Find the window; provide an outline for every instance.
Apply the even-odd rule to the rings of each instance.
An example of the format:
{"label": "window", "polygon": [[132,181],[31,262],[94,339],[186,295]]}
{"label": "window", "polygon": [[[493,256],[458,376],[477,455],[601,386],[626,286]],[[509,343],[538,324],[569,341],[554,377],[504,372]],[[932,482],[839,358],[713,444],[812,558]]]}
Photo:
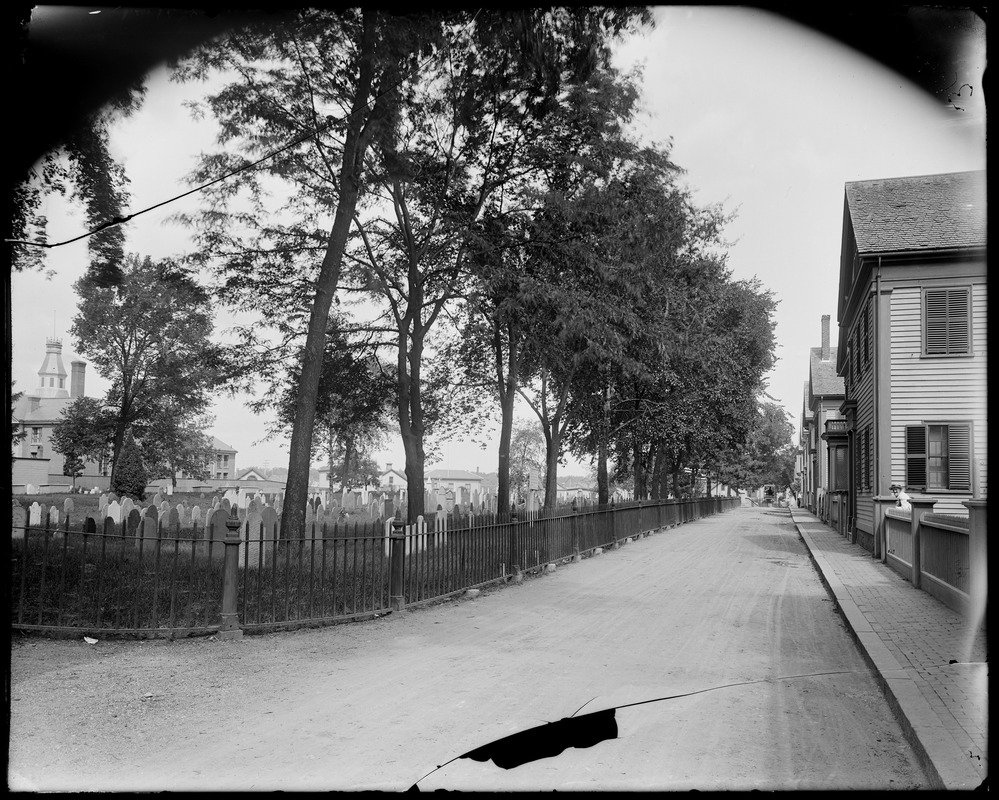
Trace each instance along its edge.
{"label": "window", "polygon": [[31,433],[30,444],[37,444],[41,443],[42,439],[42,427],[31,427]]}
{"label": "window", "polygon": [[932,424],[906,427],[906,488],[928,491],[945,490],[958,490],[971,491],[971,442],[969,425],[954,425]]}
{"label": "window", "polygon": [[934,355],[971,354],[970,331],[970,287],[951,289],[927,289],[924,293],[924,355]]}

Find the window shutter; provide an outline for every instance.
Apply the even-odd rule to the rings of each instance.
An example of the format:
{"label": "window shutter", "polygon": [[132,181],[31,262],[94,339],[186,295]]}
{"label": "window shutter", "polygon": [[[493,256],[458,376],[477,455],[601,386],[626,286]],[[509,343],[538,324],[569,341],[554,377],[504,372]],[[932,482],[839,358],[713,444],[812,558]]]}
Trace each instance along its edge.
{"label": "window shutter", "polygon": [[958,490],[971,490],[971,467],[970,426],[964,425],[951,425],[948,429],[948,488]]}
{"label": "window shutter", "polygon": [[906,488],[925,490],[926,486],[926,430],[924,426],[908,426],[906,430]]}
{"label": "window shutter", "polygon": [[947,332],[948,344],[948,353],[970,353],[970,338],[969,291],[964,289],[948,291],[948,328]]}
{"label": "window shutter", "polygon": [[970,294],[968,288],[927,290],[925,294],[925,352],[929,355],[970,353]]}

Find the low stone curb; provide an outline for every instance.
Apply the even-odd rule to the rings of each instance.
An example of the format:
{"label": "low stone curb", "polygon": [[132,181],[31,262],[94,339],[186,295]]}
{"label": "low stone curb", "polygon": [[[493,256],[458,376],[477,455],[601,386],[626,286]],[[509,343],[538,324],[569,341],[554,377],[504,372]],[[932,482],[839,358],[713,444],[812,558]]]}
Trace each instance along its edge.
{"label": "low stone curb", "polygon": [[932,789],[955,790],[971,790],[979,787],[981,779],[973,767],[965,765],[964,755],[918,688],[872,627],[870,622],[856,604],[822,553],[818,549],[805,528],[810,522],[797,520],[792,513],[792,519],[828,592],[836,603],[865,660],[922,767],[933,784]]}

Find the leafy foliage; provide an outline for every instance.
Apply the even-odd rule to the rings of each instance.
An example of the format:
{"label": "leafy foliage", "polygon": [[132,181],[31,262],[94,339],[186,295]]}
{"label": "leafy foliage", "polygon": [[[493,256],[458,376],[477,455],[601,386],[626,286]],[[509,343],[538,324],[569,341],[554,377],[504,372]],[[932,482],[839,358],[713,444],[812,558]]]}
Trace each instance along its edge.
{"label": "leafy foliage", "polygon": [[112,477],[110,486],[111,490],[122,497],[127,496],[137,500],[145,500],[145,489],[148,482],[148,476],[143,461],[142,453],[134,438],[130,434],[125,437],[119,459]]}
{"label": "leafy foliage", "polygon": [[97,465],[99,471],[103,472],[110,461],[116,419],[112,412],[104,407],[102,402],[94,398],[80,397],[63,410],[61,421],[54,426],[51,436],[51,443],[54,450],[63,454],[66,459],[90,461]]}
{"label": "leafy foliage", "polygon": [[188,270],[168,260],[160,262],[130,254],[123,264],[121,285],[106,288],[85,277],[74,285],[81,300],[71,329],[79,352],[89,358],[100,374],[112,383],[102,405],[114,410],[114,433],[112,443],[112,478],[126,432],[135,426],[132,435],[142,437],[145,430],[153,461],[163,461],[159,454],[166,451],[166,444],[155,450],[152,439],[181,441],[180,431],[202,412],[211,401],[210,390],[219,378],[220,350],[211,340],[213,321],[209,297]]}

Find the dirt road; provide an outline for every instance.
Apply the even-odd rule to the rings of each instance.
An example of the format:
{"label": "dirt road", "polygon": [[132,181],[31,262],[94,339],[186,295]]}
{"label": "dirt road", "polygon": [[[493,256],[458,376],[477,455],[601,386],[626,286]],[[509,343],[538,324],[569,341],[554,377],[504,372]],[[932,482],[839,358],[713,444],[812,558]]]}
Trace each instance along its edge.
{"label": "dirt road", "polygon": [[[130,643],[23,640],[13,642],[9,785],[20,790],[322,790],[436,788],[523,789],[907,789],[926,785],[915,759],[819,581],[786,511],[742,509],[718,517],[697,521],[478,597],[399,613],[368,622],[225,642],[206,640]],[[494,740],[575,714],[580,717],[624,705],[612,714],[615,735],[510,769],[465,758],[435,767]]]}

